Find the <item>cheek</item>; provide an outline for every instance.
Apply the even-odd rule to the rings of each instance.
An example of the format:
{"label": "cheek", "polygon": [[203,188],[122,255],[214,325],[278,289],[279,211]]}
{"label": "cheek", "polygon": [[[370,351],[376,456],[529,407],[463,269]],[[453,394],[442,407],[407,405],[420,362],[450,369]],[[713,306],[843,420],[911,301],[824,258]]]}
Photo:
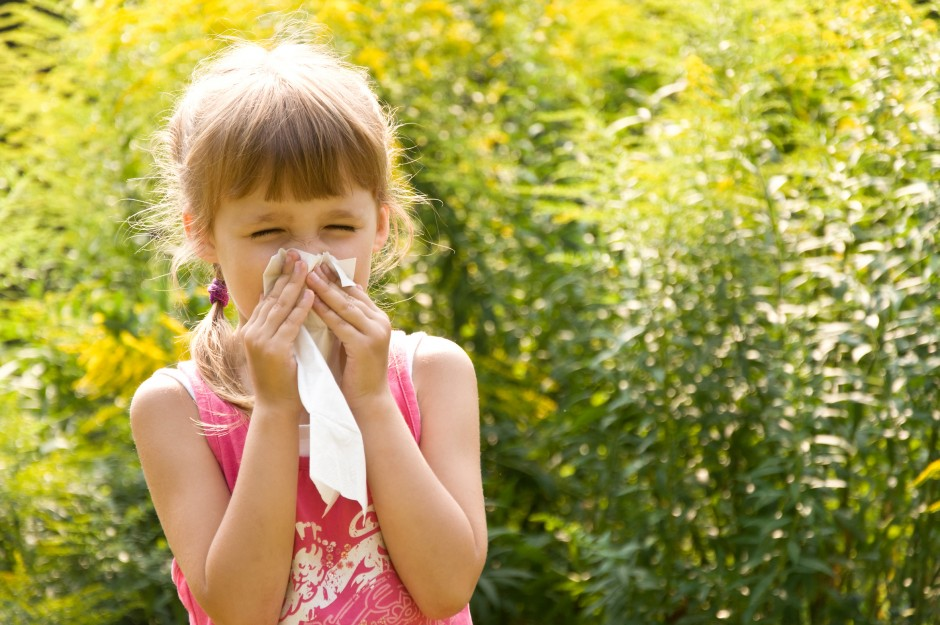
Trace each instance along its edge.
{"label": "cheek", "polygon": [[356,266],[354,280],[361,285],[368,285],[371,274],[372,253],[368,250],[367,251],[359,250],[357,254],[355,254],[356,260]]}
{"label": "cheek", "polygon": [[230,287],[230,294],[231,298],[239,317],[240,322],[244,322],[252,313],[260,298],[260,288],[254,289],[242,283],[237,282]]}
{"label": "cheek", "polygon": [[241,319],[245,320],[250,316],[261,297],[263,287],[262,275],[267,263],[267,258],[263,264],[254,263],[238,264],[230,266],[226,279],[230,297],[236,308]]}

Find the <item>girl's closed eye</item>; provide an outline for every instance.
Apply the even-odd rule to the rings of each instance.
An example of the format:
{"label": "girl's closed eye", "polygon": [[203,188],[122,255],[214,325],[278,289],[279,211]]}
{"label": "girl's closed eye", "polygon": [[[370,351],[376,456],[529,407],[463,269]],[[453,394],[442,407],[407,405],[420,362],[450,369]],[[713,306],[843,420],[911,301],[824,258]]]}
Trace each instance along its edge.
{"label": "girl's closed eye", "polygon": [[327,229],[332,230],[337,230],[350,232],[354,232],[358,229],[354,226],[348,225],[334,224],[327,226]]}
{"label": "girl's closed eye", "polygon": [[262,238],[266,236],[276,234],[282,232],[282,230],[274,228],[267,229],[261,230],[251,233],[250,238],[255,239]]}

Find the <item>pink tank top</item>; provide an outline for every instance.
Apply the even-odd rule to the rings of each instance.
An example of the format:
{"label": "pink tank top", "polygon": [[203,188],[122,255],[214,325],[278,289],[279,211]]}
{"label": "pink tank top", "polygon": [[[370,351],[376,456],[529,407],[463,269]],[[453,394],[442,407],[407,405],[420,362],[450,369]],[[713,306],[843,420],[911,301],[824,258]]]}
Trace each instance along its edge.
{"label": "pink tank top", "polygon": [[[325,505],[308,476],[309,458],[300,456],[297,507],[291,575],[279,622],[290,625],[471,625],[469,606],[449,619],[433,620],[423,615],[398,576],[389,557],[371,500],[365,514],[357,503],[341,497],[324,518]],[[236,409],[216,396],[201,379],[192,361],[177,365],[189,382],[203,423],[225,425],[236,424],[222,434],[208,433],[206,439],[222,470],[231,491],[237,478],[248,426],[239,422],[240,416]],[[420,441],[421,423],[417,398],[411,379],[410,362],[418,337],[395,332],[391,341],[388,376],[391,391],[416,441]],[[189,625],[212,625],[212,621],[195,601],[181,570],[174,559],[172,563],[172,578],[189,615]]]}

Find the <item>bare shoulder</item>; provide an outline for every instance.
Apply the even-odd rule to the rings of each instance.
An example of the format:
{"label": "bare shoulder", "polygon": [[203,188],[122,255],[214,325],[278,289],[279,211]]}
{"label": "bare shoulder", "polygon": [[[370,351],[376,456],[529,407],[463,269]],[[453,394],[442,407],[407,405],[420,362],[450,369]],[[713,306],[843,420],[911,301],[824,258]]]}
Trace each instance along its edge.
{"label": "bare shoulder", "polygon": [[169,457],[178,461],[188,454],[193,458],[204,458],[211,453],[200,428],[200,414],[195,402],[181,383],[167,375],[156,374],[141,384],[135,393],[130,406],[130,417],[131,433],[146,475],[152,476],[155,469],[162,473],[170,468],[163,461]]}
{"label": "bare shoulder", "polygon": [[173,428],[174,422],[178,424],[185,423],[192,424],[192,420],[198,416],[198,411],[193,400],[181,384],[169,376],[163,375],[153,375],[142,383],[133,396],[130,408],[130,415],[132,430],[136,441],[139,434],[154,428]]}
{"label": "bare shoulder", "polygon": [[477,382],[473,364],[467,353],[453,341],[439,337],[427,336],[419,343],[414,359],[413,379],[421,414],[422,428],[421,446],[427,457],[436,447],[443,459],[450,459],[455,447],[469,442],[477,445],[479,426],[479,403]]}
{"label": "bare shoulder", "polygon": [[419,342],[414,359],[414,377],[416,389],[426,389],[438,381],[447,381],[451,383],[472,383],[475,388],[476,378],[473,364],[467,353],[458,345],[452,341],[445,338],[428,335]]}

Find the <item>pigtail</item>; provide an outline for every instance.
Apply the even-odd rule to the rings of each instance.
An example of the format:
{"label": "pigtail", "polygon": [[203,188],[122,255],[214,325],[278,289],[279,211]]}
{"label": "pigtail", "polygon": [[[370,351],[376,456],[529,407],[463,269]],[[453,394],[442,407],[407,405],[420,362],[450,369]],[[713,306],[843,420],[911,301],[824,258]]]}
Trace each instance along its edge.
{"label": "pigtail", "polygon": [[[248,415],[253,409],[253,396],[248,393],[238,373],[239,365],[238,355],[242,352],[236,348],[237,339],[233,327],[224,314],[227,297],[223,300],[215,299],[209,311],[191,333],[190,342],[190,353],[202,378],[222,400],[230,403]],[[222,281],[220,268],[215,265],[216,281]]]}

